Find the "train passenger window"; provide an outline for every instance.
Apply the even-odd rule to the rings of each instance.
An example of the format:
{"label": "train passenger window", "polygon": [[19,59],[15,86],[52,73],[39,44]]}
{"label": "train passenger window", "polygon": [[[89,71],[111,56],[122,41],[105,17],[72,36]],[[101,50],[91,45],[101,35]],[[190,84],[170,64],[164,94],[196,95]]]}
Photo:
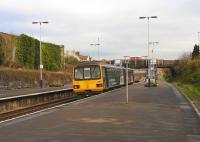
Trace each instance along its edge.
{"label": "train passenger window", "polygon": [[83,79],[83,68],[78,68],[76,69],[75,70],[75,79]]}
{"label": "train passenger window", "polygon": [[91,77],[90,70],[89,66],[88,68],[84,68],[84,79],[90,79]]}
{"label": "train passenger window", "polygon": [[99,67],[91,67],[91,77],[92,79],[96,79],[100,78],[100,72]]}

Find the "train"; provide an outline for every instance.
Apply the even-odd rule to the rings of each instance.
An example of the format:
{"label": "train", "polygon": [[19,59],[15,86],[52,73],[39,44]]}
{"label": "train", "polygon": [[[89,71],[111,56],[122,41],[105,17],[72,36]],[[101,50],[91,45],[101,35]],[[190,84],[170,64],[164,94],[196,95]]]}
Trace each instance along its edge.
{"label": "train", "polygon": [[[73,69],[73,89],[75,94],[92,94],[104,92],[104,91],[118,87],[124,86],[126,83],[126,68],[112,65],[101,63],[103,62],[93,61],[91,62],[85,62],[77,64]],[[130,68],[128,68],[128,83],[130,84],[134,82],[134,70]]]}

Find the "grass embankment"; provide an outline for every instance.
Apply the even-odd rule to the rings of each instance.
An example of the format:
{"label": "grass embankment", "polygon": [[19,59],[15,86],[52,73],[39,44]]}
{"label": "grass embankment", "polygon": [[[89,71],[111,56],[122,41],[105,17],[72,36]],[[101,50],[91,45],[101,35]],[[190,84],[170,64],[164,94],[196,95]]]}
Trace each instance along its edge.
{"label": "grass embankment", "polygon": [[198,109],[200,112],[200,59],[195,59],[191,60],[187,59],[189,60],[180,60],[177,62],[176,63],[173,68],[170,68],[170,70],[164,72],[164,77],[167,81],[174,82],[173,84],[178,88],[181,93],[187,97]]}
{"label": "grass embankment", "polygon": [[189,99],[190,99],[191,102],[196,106],[199,111],[200,111],[200,86],[189,84],[187,84],[179,82],[174,82],[173,84],[177,87],[180,92]]}

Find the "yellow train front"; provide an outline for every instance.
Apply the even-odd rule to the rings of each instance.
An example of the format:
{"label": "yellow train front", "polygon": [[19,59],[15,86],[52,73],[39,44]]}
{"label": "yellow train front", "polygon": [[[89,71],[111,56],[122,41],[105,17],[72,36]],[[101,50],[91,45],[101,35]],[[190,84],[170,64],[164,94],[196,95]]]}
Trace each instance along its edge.
{"label": "yellow train front", "polygon": [[100,64],[92,63],[82,63],[74,67],[73,74],[73,84],[74,92],[77,94],[83,94],[98,93],[103,91],[103,81],[102,77],[101,68]]}
{"label": "yellow train front", "polygon": [[[126,80],[125,73],[125,69],[121,67],[118,67],[110,65],[103,64],[99,62],[84,62],[75,66],[73,72],[73,84],[74,92],[77,94],[87,94],[99,93],[112,88],[121,86],[125,85],[125,78]],[[133,81],[133,70],[130,70],[129,68],[129,83],[132,83]]]}

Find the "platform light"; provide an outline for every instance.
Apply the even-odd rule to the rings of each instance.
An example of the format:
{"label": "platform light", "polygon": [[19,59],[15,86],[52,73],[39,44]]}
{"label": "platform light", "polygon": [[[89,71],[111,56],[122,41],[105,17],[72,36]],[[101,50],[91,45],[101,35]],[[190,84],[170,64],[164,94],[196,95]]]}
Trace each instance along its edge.
{"label": "platform light", "polygon": [[148,40],[147,44],[148,46],[148,87],[150,87],[150,67],[149,58],[150,60],[149,53],[149,19],[153,18],[154,19],[159,17],[155,16],[148,16],[146,17],[142,16],[144,17],[139,17],[139,19],[147,19],[148,23]]}
{"label": "platform light", "polygon": [[43,68],[42,59],[42,55],[41,51],[42,53],[41,46],[41,25],[43,24],[47,24],[50,22],[46,21],[33,21],[32,24],[40,24],[40,68],[39,66],[40,70],[40,88],[43,88],[43,79],[42,72]]}
{"label": "platform light", "polygon": [[128,85],[128,59],[130,59],[130,56],[124,56],[126,67],[126,102],[128,105],[129,98]]}

